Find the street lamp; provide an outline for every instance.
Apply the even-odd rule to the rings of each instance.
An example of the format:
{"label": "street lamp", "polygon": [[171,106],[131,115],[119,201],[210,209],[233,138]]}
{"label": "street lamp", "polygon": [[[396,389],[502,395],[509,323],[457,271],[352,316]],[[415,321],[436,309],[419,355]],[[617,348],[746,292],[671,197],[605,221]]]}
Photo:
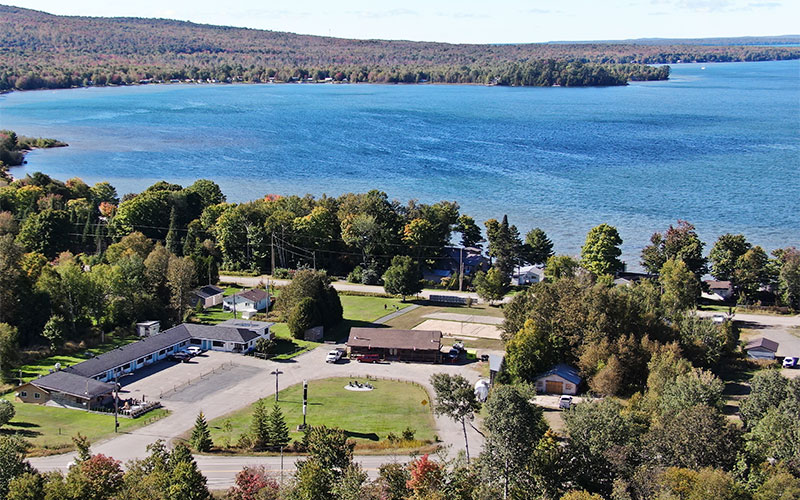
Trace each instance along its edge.
{"label": "street lamp", "polygon": [[276,368],[274,371],[270,372],[271,375],[275,375],[275,402],[277,403],[278,401],[279,375],[285,373]]}

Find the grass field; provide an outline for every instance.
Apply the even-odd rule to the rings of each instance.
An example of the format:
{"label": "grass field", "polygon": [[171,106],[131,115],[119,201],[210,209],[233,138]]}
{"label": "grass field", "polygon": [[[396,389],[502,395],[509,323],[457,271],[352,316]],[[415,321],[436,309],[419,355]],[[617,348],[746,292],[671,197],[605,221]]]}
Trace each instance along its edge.
{"label": "grass field", "polygon": [[98,355],[124,345],[134,342],[139,339],[132,337],[121,339],[112,337],[109,341],[99,346],[93,348],[89,348],[79,354],[63,355],[56,355],[41,359],[35,362],[20,366],[11,373],[12,376],[17,377],[21,374],[22,382],[27,382],[42,375],[48,374],[54,367],[56,363],[60,363],[62,368],[74,365],[94,356]]}
{"label": "grass field", "polygon": [[[376,389],[368,392],[357,392],[344,389],[351,379],[343,378],[326,379],[310,381],[308,387],[309,402],[306,421],[310,425],[323,425],[344,429],[356,442],[357,448],[368,449],[370,444],[386,438],[389,433],[399,434],[407,427],[414,428],[416,440],[434,441],[435,427],[428,394],[422,387],[400,381],[380,380],[370,382]],[[211,421],[209,425],[215,445],[224,448],[236,444],[241,434],[249,430],[253,411],[252,406]],[[298,384],[279,392],[279,403],[291,432],[291,440],[300,440],[303,434],[295,430],[302,421],[302,385]],[[271,410],[274,398],[265,398],[265,402]]]}
{"label": "grass field", "polygon": [[[32,447],[28,452],[32,456],[66,452],[74,449],[71,438],[79,432],[88,437],[91,443],[114,434],[114,415],[88,413],[80,410],[66,409],[19,402],[14,402],[14,393],[2,396],[13,403],[16,411],[15,417],[0,430],[1,435],[18,435],[31,443]],[[150,423],[167,415],[168,411],[164,409],[156,409],[137,419],[119,418],[120,425],[119,432],[126,432]]]}

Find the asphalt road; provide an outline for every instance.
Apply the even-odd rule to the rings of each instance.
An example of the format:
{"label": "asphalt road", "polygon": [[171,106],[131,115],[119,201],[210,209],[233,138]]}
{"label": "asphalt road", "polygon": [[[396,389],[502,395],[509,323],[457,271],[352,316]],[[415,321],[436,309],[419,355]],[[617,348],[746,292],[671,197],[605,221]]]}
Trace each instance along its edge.
{"label": "asphalt road", "polygon": [[[285,286],[289,284],[291,280],[275,279],[270,279],[268,275],[252,277],[243,277],[220,275],[220,282],[229,283],[234,283],[242,286],[251,287],[262,287],[269,281],[276,286]],[[334,288],[341,291],[351,291],[367,293],[386,293],[382,286],[357,284],[339,281],[333,283]],[[473,298],[476,302],[480,300],[476,293],[472,292],[465,292],[441,290],[424,290],[417,295],[422,298],[427,299],[432,295],[439,295],[469,297]],[[511,297],[505,297],[503,302],[511,301]]]}

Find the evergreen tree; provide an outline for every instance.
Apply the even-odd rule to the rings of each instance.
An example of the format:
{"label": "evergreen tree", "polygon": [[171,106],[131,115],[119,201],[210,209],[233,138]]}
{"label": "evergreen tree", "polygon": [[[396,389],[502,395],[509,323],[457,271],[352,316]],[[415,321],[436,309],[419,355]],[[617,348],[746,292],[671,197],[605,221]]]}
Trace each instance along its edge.
{"label": "evergreen tree", "polygon": [[88,249],[91,241],[91,224],[92,216],[91,211],[87,215],[86,220],[83,231],[82,238],[81,242],[82,242],[83,247]]}
{"label": "evergreen tree", "polygon": [[520,239],[519,232],[515,226],[509,224],[507,215],[504,215],[502,222],[498,222],[494,219],[486,220],[487,236],[489,243],[489,247],[488,251],[489,255],[495,258],[494,267],[498,268],[504,276],[510,278],[518,261],[522,247],[522,243]]}
{"label": "evergreen tree", "polygon": [[540,265],[545,264],[550,257],[554,255],[553,248],[553,243],[542,229],[538,228],[534,228],[526,234],[525,241],[523,248],[523,259],[530,264],[535,265]]}
{"label": "evergreen tree", "polygon": [[260,400],[255,403],[250,429],[252,448],[255,450],[262,450],[270,444],[271,440],[271,435],[270,420],[266,410],[264,401]]}
{"label": "evergreen tree", "polygon": [[209,452],[213,444],[204,413],[201,411],[197,417],[190,441],[192,448],[199,452]]}
{"label": "evergreen tree", "polygon": [[290,442],[289,434],[289,430],[279,405],[275,404],[269,416],[269,445],[274,448],[279,449],[284,447]]}
{"label": "evergreen tree", "polygon": [[177,232],[178,231],[177,214],[174,206],[172,208],[170,214],[170,219],[169,228],[167,233],[165,242],[167,250],[176,255],[180,255],[179,251],[180,247],[180,237]]}

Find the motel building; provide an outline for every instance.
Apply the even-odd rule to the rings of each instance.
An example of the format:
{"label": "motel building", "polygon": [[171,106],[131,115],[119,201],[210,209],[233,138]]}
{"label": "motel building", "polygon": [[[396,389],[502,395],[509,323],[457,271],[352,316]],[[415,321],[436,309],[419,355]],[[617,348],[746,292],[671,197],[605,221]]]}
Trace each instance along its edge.
{"label": "motel building", "polygon": [[57,369],[51,373],[33,380],[16,388],[17,399],[24,402],[44,404],[52,401],[61,405],[86,409],[106,404],[112,396],[115,381],[125,375],[163,360],[172,354],[194,345],[202,349],[245,354],[253,350],[258,339],[271,337],[270,328],[274,323],[240,320],[229,320],[218,325],[182,324],[143,339],[107,352],[72,366]]}

